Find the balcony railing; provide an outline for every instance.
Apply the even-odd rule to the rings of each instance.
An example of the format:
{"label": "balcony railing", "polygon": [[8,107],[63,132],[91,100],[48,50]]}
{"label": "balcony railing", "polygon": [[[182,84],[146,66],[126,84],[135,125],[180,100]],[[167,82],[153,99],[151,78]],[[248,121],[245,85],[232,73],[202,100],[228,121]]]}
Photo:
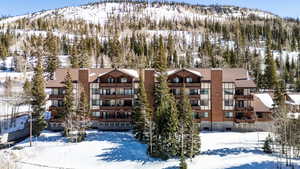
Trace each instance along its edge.
{"label": "balcony railing", "polygon": [[255,109],[251,106],[243,107],[240,107],[236,106],[235,109],[237,111],[252,111]]}
{"label": "balcony railing", "polygon": [[233,96],[235,97],[233,98],[240,100],[253,100],[253,95],[241,95],[237,94]]}
{"label": "balcony railing", "polygon": [[237,123],[255,123],[255,118],[246,119],[248,118],[242,119],[236,119],[238,118],[234,119],[234,122]]}
{"label": "balcony railing", "polygon": [[51,94],[49,95],[49,99],[63,99],[64,98],[64,94],[59,95],[55,95]]}
{"label": "balcony railing", "polygon": [[173,83],[169,82],[168,85],[171,87],[184,87],[182,86],[189,87],[199,87],[200,88],[201,87],[201,83]]}
{"label": "balcony railing", "polygon": [[100,85],[99,83],[100,87],[133,87],[133,83],[100,83]]}

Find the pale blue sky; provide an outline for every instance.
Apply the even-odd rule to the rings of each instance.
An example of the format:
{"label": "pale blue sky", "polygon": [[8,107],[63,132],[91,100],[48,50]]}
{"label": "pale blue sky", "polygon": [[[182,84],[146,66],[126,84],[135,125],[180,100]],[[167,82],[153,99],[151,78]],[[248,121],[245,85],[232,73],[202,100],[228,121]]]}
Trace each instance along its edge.
{"label": "pale blue sky", "polygon": [[[59,8],[67,6],[72,6],[89,3],[90,2],[96,2],[100,0],[1,0],[0,5],[0,16],[11,16],[20,15],[28,13],[35,12],[45,9],[52,9]],[[281,16],[288,17],[300,17],[300,0],[216,0],[218,4],[236,5],[243,7],[256,8],[264,10],[270,11]],[[192,3],[208,5],[214,3],[214,0],[173,0],[175,1]]]}

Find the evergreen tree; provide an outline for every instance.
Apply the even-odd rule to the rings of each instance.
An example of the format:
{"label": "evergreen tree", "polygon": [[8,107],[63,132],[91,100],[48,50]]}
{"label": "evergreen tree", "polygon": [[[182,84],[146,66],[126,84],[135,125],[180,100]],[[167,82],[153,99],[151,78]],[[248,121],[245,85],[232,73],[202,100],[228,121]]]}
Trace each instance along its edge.
{"label": "evergreen tree", "polygon": [[85,90],[82,90],[80,94],[80,97],[76,114],[77,119],[76,123],[78,132],[78,136],[77,141],[83,141],[86,135],[86,133],[85,131],[87,127],[87,119],[90,113],[90,108],[87,96]]}
{"label": "evergreen tree", "polygon": [[75,117],[74,99],[73,88],[72,78],[71,77],[70,72],[67,72],[67,74],[65,78],[65,85],[64,106],[64,123],[65,127],[64,131],[64,135],[68,137],[70,136],[70,132],[73,131],[74,127],[73,125],[73,121]]}
{"label": "evergreen tree", "polygon": [[55,70],[59,67],[59,61],[58,57],[54,55],[51,55],[47,57],[47,63],[46,72],[50,73],[49,74],[49,79],[53,79],[54,74]]}
{"label": "evergreen tree", "polygon": [[270,135],[269,134],[265,141],[263,146],[263,150],[264,152],[269,154],[272,153],[272,147],[271,149],[272,139]]}
{"label": "evergreen tree", "polygon": [[42,66],[41,59],[39,56],[38,59],[37,64],[34,70],[34,74],[32,82],[32,91],[31,89],[32,95],[32,99],[31,103],[33,112],[32,116],[33,118],[33,135],[35,136],[39,136],[42,130],[46,128],[47,126],[47,124],[44,118],[45,107],[46,103],[45,83],[44,81],[43,70]]}
{"label": "evergreen tree", "polygon": [[188,156],[191,158],[200,152],[200,144],[201,146],[200,140],[199,131],[198,127],[195,126],[193,120],[193,111],[188,96],[185,91],[185,88],[181,88],[181,99],[178,105],[178,109],[179,111],[178,115],[179,121],[179,128],[181,129],[180,134],[184,136],[182,136],[182,141],[183,143],[181,148],[183,149],[182,152],[184,156]]}
{"label": "evergreen tree", "polygon": [[150,125],[151,111],[148,101],[144,85],[144,79],[142,71],[140,71],[140,78],[139,87],[137,93],[137,98],[135,104],[134,112],[133,117],[133,123],[134,127],[133,128],[133,132],[135,136],[135,138],[139,140],[140,141],[145,143],[149,141],[149,129]]}
{"label": "evergreen tree", "polygon": [[266,67],[264,73],[264,82],[266,86],[265,87],[269,89],[274,89],[276,85],[278,80],[276,70],[276,65],[272,54],[269,46],[267,46],[266,52],[266,56],[265,63]]}
{"label": "evergreen tree", "polygon": [[158,46],[157,53],[155,57],[154,63],[154,67],[157,71],[162,72],[164,72],[167,68],[167,60],[166,51],[164,46],[163,37],[160,35]]}
{"label": "evergreen tree", "polygon": [[185,157],[182,155],[180,159],[180,164],[179,169],[187,169],[187,164],[185,160]]}

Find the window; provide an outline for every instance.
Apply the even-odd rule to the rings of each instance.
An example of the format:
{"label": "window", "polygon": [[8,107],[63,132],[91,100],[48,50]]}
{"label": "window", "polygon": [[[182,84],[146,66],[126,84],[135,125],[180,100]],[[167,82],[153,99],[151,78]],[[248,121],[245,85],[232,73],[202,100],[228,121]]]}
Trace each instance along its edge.
{"label": "window", "polygon": [[231,99],[226,99],[225,101],[224,99],[225,106],[233,106],[235,104],[232,102],[235,102]]}
{"label": "window", "polygon": [[99,106],[100,104],[100,100],[98,99],[92,99],[92,106]]}
{"label": "window", "polygon": [[114,83],[114,79],[110,77],[110,78],[107,79],[107,82],[110,83]]}
{"label": "window", "polygon": [[52,100],[52,102],[51,106],[57,107],[58,105],[58,100]]}
{"label": "window", "polygon": [[58,100],[58,107],[63,107],[64,105],[64,104],[63,100]]}
{"label": "window", "polygon": [[225,118],[233,118],[233,112],[225,112]]}
{"label": "window", "polygon": [[121,78],[121,83],[127,83],[127,81],[128,83],[127,78]]}
{"label": "window", "polygon": [[95,117],[100,117],[100,112],[92,112],[92,116]]}
{"label": "window", "polygon": [[190,90],[189,94],[192,95],[198,95],[198,89],[190,89]]}
{"label": "window", "polygon": [[192,83],[193,81],[193,79],[189,77],[187,78],[186,79],[187,84],[188,83]]}
{"label": "window", "polygon": [[209,114],[208,112],[203,112],[202,114],[201,112],[201,117],[204,118],[208,118]]}
{"label": "window", "polygon": [[209,104],[209,103],[208,99],[201,99],[200,101],[200,105],[203,106],[208,106]]}
{"label": "window", "polygon": [[50,94],[54,95],[58,95],[59,91],[58,88],[53,88],[52,91],[52,93]]}
{"label": "window", "polygon": [[234,95],[234,89],[230,89],[226,88],[228,89],[225,88],[224,90],[224,94],[227,95]]}
{"label": "window", "polygon": [[257,119],[258,118],[263,118],[263,113],[261,112],[256,112]]}
{"label": "window", "polygon": [[201,117],[200,113],[195,112],[193,113],[194,119],[200,119]]}
{"label": "window", "polygon": [[209,90],[207,89],[201,89],[200,92],[201,95],[207,95],[209,92]]}
{"label": "window", "polygon": [[132,89],[126,89],[124,90],[125,94],[126,95],[132,95]]}
{"label": "window", "polygon": [[116,89],[117,96],[118,95],[124,95],[124,89],[123,88],[120,88]]}
{"label": "window", "polygon": [[97,88],[92,88],[92,94],[99,94],[99,89]]}
{"label": "window", "polygon": [[190,100],[191,107],[192,106],[200,106],[198,104],[198,100]]}
{"label": "window", "polygon": [[180,89],[176,88],[172,88],[171,90],[170,88],[170,92],[174,95],[180,95]]}
{"label": "window", "polygon": [[176,77],[174,78],[173,78],[172,82],[175,83],[179,83],[179,79],[180,78]]}

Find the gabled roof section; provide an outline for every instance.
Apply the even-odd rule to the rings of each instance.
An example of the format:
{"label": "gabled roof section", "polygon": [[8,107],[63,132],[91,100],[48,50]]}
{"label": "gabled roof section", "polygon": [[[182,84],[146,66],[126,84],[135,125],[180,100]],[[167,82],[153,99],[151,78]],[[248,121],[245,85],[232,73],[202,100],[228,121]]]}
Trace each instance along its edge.
{"label": "gabled roof section", "polygon": [[259,112],[270,112],[273,107],[274,103],[274,102],[270,94],[268,93],[262,93],[258,94],[254,94],[254,111]]}
{"label": "gabled roof section", "polygon": [[167,73],[168,76],[175,74],[183,70],[191,73],[197,76],[202,77],[202,74],[198,71],[195,69],[188,69],[185,68],[181,69],[176,69],[168,70]]}
{"label": "gabled roof section", "polygon": [[53,87],[63,87],[64,85],[65,78],[67,74],[67,72],[71,72],[70,73],[72,80],[73,81],[78,81],[78,75],[79,69],[77,68],[69,68],[65,69],[61,68],[63,69],[58,69],[55,71],[53,80],[48,80],[46,83],[46,87],[50,88]]}
{"label": "gabled roof section", "polygon": [[236,87],[239,88],[256,88],[256,85],[253,80],[236,80],[235,83]]}
{"label": "gabled roof section", "polygon": [[139,74],[137,70],[131,69],[112,69],[112,70],[105,72],[100,72],[102,73],[98,74],[98,77],[100,77],[110,73],[114,71],[119,71],[132,77],[137,79],[139,78]]}
{"label": "gabled roof section", "polygon": [[287,95],[290,99],[291,100],[286,102],[289,104],[296,105],[300,105],[300,93],[288,93]]}

